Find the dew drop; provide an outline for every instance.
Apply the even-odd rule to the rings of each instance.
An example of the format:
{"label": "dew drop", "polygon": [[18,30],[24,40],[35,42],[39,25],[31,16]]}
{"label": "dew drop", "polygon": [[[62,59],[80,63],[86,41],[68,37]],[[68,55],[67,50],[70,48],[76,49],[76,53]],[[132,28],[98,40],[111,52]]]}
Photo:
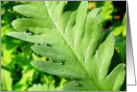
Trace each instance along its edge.
{"label": "dew drop", "polygon": [[47,46],[46,42],[42,42],[41,45]]}
{"label": "dew drop", "polygon": [[50,57],[48,61],[52,62],[52,59]]}
{"label": "dew drop", "polygon": [[61,61],[56,62],[61,65],[63,65],[63,62]]}
{"label": "dew drop", "polygon": [[77,82],[76,81],[74,85],[76,86],[79,86],[79,83]]}
{"label": "dew drop", "polygon": [[28,35],[31,35],[31,32],[25,31],[24,33]]}
{"label": "dew drop", "polygon": [[55,22],[57,22],[57,19],[55,19]]}

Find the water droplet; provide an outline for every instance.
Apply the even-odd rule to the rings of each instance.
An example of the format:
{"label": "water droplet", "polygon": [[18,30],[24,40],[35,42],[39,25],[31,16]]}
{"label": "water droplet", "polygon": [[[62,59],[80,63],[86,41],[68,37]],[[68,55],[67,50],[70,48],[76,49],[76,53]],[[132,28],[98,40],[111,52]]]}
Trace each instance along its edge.
{"label": "water droplet", "polygon": [[28,35],[31,35],[31,32],[25,31],[24,33]]}
{"label": "water droplet", "polygon": [[59,60],[57,63],[61,65],[63,65],[63,62]]}
{"label": "water droplet", "polygon": [[52,59],[50,57],[48,61],[52,62]]}
{"label": "water droplet", "polygon": [[42,42],[41,45],[47,46],[46,42]]}
{"label": "water droplet", "polygon": [[55,22],[57,22],[57,19],[55,19]]}
{"label": "water droplet", "polygon": [[74,85],[76,86],[79,86],[79,83],[77,82],[76,81]]}

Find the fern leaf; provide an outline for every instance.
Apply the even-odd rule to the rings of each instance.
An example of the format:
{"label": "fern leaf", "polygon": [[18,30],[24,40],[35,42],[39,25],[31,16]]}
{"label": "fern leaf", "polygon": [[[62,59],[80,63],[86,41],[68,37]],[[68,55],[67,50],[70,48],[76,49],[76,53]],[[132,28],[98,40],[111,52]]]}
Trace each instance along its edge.
{"label": "fern leaf", "polygon": [[[64,90],[69,91],[116,91],[120,90],[124,80],[125,72],[125,64],[120,64],[114,68],[110,74],[107,74],[108,72],[111,61],[114,51],[114,47],[115,39],[112,33],[108,36],[104,42],[101,42],[103,37],[104,33],[101,29],[102,28],[102,24],[101,9],[99,8],[94,9],[88,13],[87,11],[88,3],[87,1],[44,1],[39,1],[33,2],[31,1],[26,4],[22,5],[18,5],[14,7],[14,10],[21,14],[25,16],[25,18],[15,19],[12,24],[14,28],[20,32],[12,32],[7,34],[7,35],[26,41],[31,42],[36,44],[32,48],[33,51],[40,55],[45,56],[52,59],[52,61],[36,61],[30,62],[33,66],[47,73],[68,78],[73,81],[67,82],[64,86]],[[25,30],[29,30],[32,34],[24,33]]]}

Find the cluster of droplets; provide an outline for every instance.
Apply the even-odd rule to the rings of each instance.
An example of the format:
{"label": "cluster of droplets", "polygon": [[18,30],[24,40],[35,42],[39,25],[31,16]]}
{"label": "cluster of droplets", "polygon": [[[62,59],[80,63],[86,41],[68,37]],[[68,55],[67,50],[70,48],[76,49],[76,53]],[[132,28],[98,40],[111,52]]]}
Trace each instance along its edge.
{"label": "cluster of droplets", "polygon": [[[65,63],[63,62],[60,60],[59,59],[56,63],[60,65],[63,65]],[[48,58],[47,61],[52,62],[53,62],[51,58]]]}
{"label": "cluster of droplets", "polygon": [[[61,65],[65,64],[60,60],[59,60],[56,62],[60,65]],[[32,35],[32,33],[28,31],[23,32],[28,35]],[[47,43],[45,42],[41,42],[40,45],[47,46]],[[49,57],[48,61],[52,62],[52,59],[50,58]]]}
{"label": "cluster of droplets", "polygon": [[[23,32],[27,35],[32,35],[32,33],[28,31]],[[40,45],[47,46],[47,43],[45,42],[40,42]]]}
{"label": "cluster of droplets", "polygon": [[[60,60],[59,60],[56,62],[60,65],[61,65],[65,64]],[[45,42],[41,42],[41,44],[39,45],[47,46],[47,43]],[[32,35],[32,33],[27,31],[23,32],[28,35]],[[80,84],[76,81],[74,84],[75,86],[79,86]],[[51,58],[48,59],[49,62],[53,62]],[[57,22],[57,20],[54,21]]]}

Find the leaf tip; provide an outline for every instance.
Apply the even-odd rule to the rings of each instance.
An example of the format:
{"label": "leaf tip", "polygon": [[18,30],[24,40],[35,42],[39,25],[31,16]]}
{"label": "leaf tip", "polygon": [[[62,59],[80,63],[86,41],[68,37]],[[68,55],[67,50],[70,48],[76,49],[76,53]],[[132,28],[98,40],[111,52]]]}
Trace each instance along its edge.
{"label": "leaf tip", "polygon": [[36,62],[32,61],[29,63],[33,66],[36,64],[34,63]]}
{"label": "leaf tip", "polygon": [[13,6],[13,10],[17,12],[19,11],[20,7],[21,6],[23,5],[15,5],[17,6]]}
{"label": "leaf tip", "polygon": [[34,52],[35,51],[36,45],[32,45],[34,46],[31,46],[31,48]]}
{"label": "leaf tip", "polygon": [[30,64],[36,68],[39,68],[37,67],[39,63],[37,62],[39,61],[31,61]]}
{"label": "leaf tip", "polygon": [[16,20],[13,20],[11,24],[12,25],[15,30],[16,28]]}
{"label": "leaf tip", "polygon": [[14,37],[14,32],[9,32],[5,34],[8,36]]}

